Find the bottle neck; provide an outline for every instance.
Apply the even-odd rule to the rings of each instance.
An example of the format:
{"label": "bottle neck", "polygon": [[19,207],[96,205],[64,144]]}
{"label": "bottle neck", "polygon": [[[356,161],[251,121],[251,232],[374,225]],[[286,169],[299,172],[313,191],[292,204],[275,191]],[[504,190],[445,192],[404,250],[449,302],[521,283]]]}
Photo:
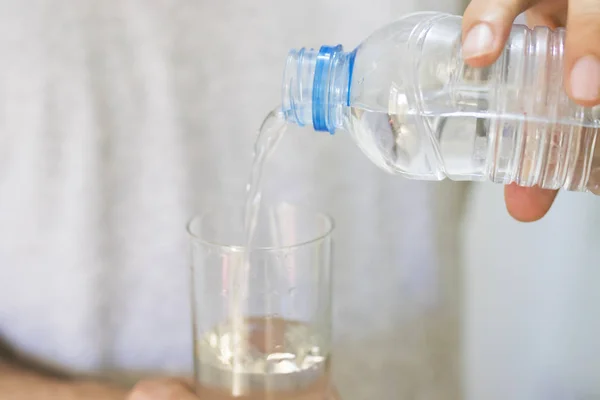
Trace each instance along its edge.
{"label": "bottle neck", "polygon": [[342,46],[331,47],[323,46],[319,51],[311,49],[292,50],[288,56],[284,74],[282,110],[287,121],[302,126],[311,124],[316,131],[326,131],[332,133],[343,125],[343,109],[350,104],[350,87],[354,62],[355,52],[347,53],[343,51]]}

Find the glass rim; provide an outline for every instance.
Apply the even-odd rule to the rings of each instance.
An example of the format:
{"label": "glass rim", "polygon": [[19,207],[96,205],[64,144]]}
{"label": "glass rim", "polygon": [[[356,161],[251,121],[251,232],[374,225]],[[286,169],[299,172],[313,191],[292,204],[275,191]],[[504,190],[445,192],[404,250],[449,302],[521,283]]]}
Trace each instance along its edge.
{"label": "glass rim", "polygon": [[[310,213],[315,217],[323,219],[327,223],[327,227],[321,233],[310,239],[288,245],[278,246],[263,246],[249,247],[242,245],[234,245],[225,243],[221,243],[203,238],[192,230],[192,224],[211,214],[218,211],[219,207],[215,207],[192,216],[186,225],[186,229],[188,234],[192,240],[211,247],[224,248],[239,252],[254,252],[258,251],[263,252],[286,251],[309,245],[323,240],[331,235],[335,229],[335,221],[333,217],[325,212],[315,211],[309,208],[290,203],[286,203],[297,209]],[[224,209],[236,207],[221,207]]]}

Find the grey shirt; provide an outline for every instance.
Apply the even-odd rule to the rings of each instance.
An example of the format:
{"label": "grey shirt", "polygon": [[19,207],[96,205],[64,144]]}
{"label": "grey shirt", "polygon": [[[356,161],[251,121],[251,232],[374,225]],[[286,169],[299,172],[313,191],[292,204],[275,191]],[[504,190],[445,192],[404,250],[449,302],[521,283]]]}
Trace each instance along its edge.
{"label": "grey shirt", "polygon": [[[277,0],[182,1],[2,0],[0,4],[0,267],[0,336],[25,356],[72,373],[102,375],[121,380],[150,373],[189,374],[192,363],[188,277],[188,246],[184,224],[194,213],[225,198],[242,198],[255,132],[265,113],[278,104],[283,63],[289,47],[344,43],[350,48],[395,16],[429,6],[423,2],[314,0],[293,3]],[[457,390],[458,296],[452,249],[455,225],[450,214],[439,218],[434,185],[388,176],[370,163],[343,132],[332,137],[297,128],[291,129],[268,167],[264,197],[269,201],[284,200],[309,203],[332,214],[337,219],[335,275],[335,367],[338,384],[349,399],[393,399],[403,392],[437,390],[439,398],[450,399]],[[458,5],[446,4],[447,11],[460,11]],[[449,240],[439,241],[441,231]]]}

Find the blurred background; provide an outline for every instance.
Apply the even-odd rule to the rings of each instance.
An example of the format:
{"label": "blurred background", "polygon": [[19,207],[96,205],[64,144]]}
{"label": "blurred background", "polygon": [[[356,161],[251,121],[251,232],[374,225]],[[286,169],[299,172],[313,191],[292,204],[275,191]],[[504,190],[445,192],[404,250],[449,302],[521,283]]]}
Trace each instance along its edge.
{"label": "blurred background", "polygon": [[[243,198],[256,131],[267,112],[279,104],[285,58],[289,49],[341,43],[352,49],[377,28],[406,13],[427,9],[461,14],[467,4],[462,0],[252,0],[134,0],[112,1],[76,0],[0,0],[0,49],[6,62],[0,63],[1,108],[0,217],[0,336],[20,353],[66,371],[111,377],[130,382],[148,373],[188,374],[192,367],[187,270],[189,258],[185,224],[190,215],[225,198]],[[471,400],[600,399],[600,274],[598,266],[600,202],[584,194],[560,194],[547,219],[532,225],[519,224],[508,217],[503,204],[502,187],[487,184],[425,183],[386,175],[371,163],[342,131],[333,136],[295,127],[290,130],[265,170],[265,201],[284,200],[305,203],[328,212],[337,220],[335,263],[334,375],[343,399],[466,399]]]}

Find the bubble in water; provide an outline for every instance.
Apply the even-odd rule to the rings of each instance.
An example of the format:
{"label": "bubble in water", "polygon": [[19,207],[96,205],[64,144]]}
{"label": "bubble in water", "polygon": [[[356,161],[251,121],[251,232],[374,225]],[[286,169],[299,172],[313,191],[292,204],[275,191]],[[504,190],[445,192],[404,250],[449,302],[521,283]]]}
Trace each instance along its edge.
{"label": "bubble in water", "polygon": [[[319,339],[308,325],[287,321],[278,318],[276,313],[264,319],[244,320],[241,328],[245,331],[257,333],[253,340],[260,339],[261,345],[248,345],[249,336],[240,337],[239,332],[233,333],[234,326],[225,324],[215,327],[214,331],[208,334],[209,340],[200,341],[199,361],[206,368],[213,368],[224,373],[228,371],[234,371],[242,374],[277,375],[293,373],[299,373],[303,374],[310,370],[324,371],[327,355],[317,344]],[[301,380],[303,375],[298,375],[296,379]]]}

